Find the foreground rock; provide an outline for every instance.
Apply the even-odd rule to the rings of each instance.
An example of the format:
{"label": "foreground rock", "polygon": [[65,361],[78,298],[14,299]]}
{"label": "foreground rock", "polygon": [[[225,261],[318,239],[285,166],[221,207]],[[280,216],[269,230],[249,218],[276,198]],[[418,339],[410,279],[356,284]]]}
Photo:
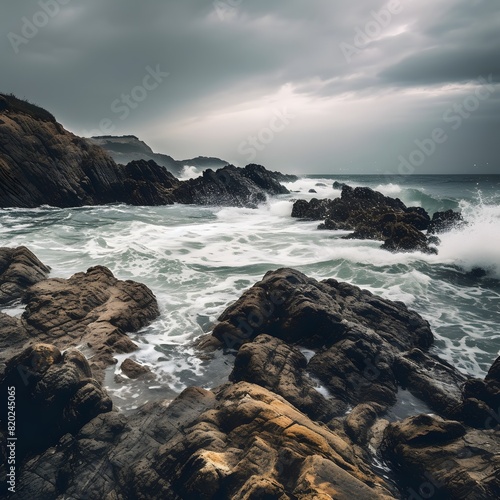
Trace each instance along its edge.
{"label": "foreground rock", "polygon": [[[385,300],[357,287],[331,279],[319,282],[291,269],[281,269],[266,274],[263,280],[245,292],[242,297],[221,315],[211,337],[202,340],[200,345],[213,345],[216,338],[221,347],[240,348],[233,375],[248,381],[261,384],[279,393],[314,418],[322,418],[321,414],[333,413],[344,404],[375,403],[379,409],[386,409],[395,402],[398,389],[396,366],[398,359],[413,348],[428,349],[434,340],[428,324],[417,313],[410,311],[402,304]],[[308,396],[295,394],[287,388],[303,380],[306,372],[321,381],[331,393],[330,410],[305,383],[303,387]],[[297,345],[313,350],[313,355],[308,364],[299,355],[289,351],[290,348],[262,338],[247,344],[263,333],[290,344]],[[296,401],[302,398],[302,406]],[[283,353],[283,358],[276,354]]]}
{"label": "foreground rock", "polygon": [[[8,361],[4,377],[0,380],[0,393],[7,399],[6,395],[15,392],[15,427],[14,434],[18,439],[16,443],[16,460],[19,465],[27,453],[32,454],[40,453],[58,442],[61,437],[68,433],[74,434],[84,425],[97,415],[111,410],[112,404],[110,399],[97,381],[93,379],[90,367],[84,356],[78,351],[69,349],[63,354],[55,346],[46,344],[36,344]],[[0,429],[4,436],[8,436],[7,419],[7,405],[3,404],[0,415]],[[6,440],[1,439],[3,457],[6,452]]]}
{"label": "foreground rock", "polygon": [[115,363],[113,356],[116,353],[130,353],[138,347],[127,337],[127,332],[135,332],[149,323],[159,315],[158,307],[155,296],[145,285],[131,281],[121,281],[115,278],[109,269],[98,266],[89,269],[86,273],[78,273],[68,279],[50,279],[42,281],[24,291],[24,298],[26,308],[21,320],[0,314],[0,346],[4,348],[0,354],[0,361],[4,362],[9,357],[17,353],[30,341],[51,343],[62,350],[72,347],[80,347],[91,360],[91,365],[98,380],[102,380],[104,368]]}
{"label": "foreground rock", "polygon": [[256,385],[241,382],[213,392],[195,388],[186,389],[170,406],[161,403],[147,404],[129,419],[114,412],[100,413],[77,432],[67,434],[54,446],[26,461],[20,469],[15,498],[80,498],[84,484],[86,499],[119,498],[127,499],[252,498],[336,498],[385,499],[394,498],[385,482],[376,476],[353,449],[349,440],[314,422],[277,395]]}
{"label": "foreground rock", "polygon": [[0,305],[6,304],[23,298],[27,288],[44,279],[48,276],[50,269],[41,262],[38,259],[32,252],[25,247],[19,247],[17,248],[0,248]]}
{"label": "foreground rock", "polygon": [[383,241],[382,248],[395,252],[420,251],[426,253],[436,253],[436,249],[431,245],[435,242],[421,232],[432,228],[432,233],[450,229],[457,220],[461,220],[461,216],[451,211],[444,213],[437,213],[432,220],[425,210],[419,207],[408,207],[399,199],[390,198],[369,188],[361,187],[353,188],[347,185],[338,184],[337,187],[342,189],[341,198],[321,200],[314,199],[308,202],[304,200],[298,200],[294,205],[292,212],[292,217],[313,220],[325,220],[319,227],[321,229],[355,231],[344,238],[371,239]]}

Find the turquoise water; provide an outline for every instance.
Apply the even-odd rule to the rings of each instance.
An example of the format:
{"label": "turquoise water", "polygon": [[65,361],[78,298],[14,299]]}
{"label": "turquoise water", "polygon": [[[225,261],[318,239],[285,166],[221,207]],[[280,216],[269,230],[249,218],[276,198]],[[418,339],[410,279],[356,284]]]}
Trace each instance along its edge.
{"label": "turquoise water", "polygon": [[[0,210],[0,246],[26,245],[45,263],[52,267],[52,277],[68,277],[96,264],[108,266],[118,278],[136,280],[147,284],[158,297],[162,317],[132,337],[141,348],[132,357],[150,366],[157,378],[145,387],[143,383],[114,384],[114,377],[120,373],[119,364],[108,371],[106,382],[118,405],[126,409],[157,397],[172,398],[188,385],[211,387],[225,380],[231,368],[232,358],[219,356],[213,361],[199,359],[189,345],[194,338],[209,330],[220,313],[269,270],[285,266],[294,267],[317,279],[336,278],[370,290],[389,299],[403,301],[429,321],[436,336],[435,351],[466,373],[483,376],[500,351],[500,255],[500,176],[413,176],[393,178],[382,176],[314,176],[287,185],[292,194],[270,199],[256,210],[195,206],[135,207],[123,205],[69,209],[50,208]],[[412,205],[419,205],[431,211],[460,208],[470,225],[443,235],[438,255],[410,254],[392,254],[379,248],[380,242],[341,239],[343,232],[317,231],[317,222],[298,221],[290,217],[292,200],[340,196],[340,191],[331,188],[333,180],[372,187]],[[486,277],[476,278],[467,273],[477,266],[489,271]],[[11,314],[20,314],[22,309],[7,308]],[[307,193],[314,188],[318,194]]]}

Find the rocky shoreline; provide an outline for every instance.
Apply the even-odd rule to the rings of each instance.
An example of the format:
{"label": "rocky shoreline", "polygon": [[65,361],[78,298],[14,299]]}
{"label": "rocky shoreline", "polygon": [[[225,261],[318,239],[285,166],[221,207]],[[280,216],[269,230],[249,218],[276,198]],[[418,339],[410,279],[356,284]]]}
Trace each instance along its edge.
{"label": "rocky shoreline", "polygon": [[[140,329],[159,314],[154,294],[140,283],[118,281],[107,268],[95,267],[67,279],[47,278],[48,269],[27,248],[1,249],[0,289],[4,292],[4,304],[22,299],[27,309],[20,320],[0,313],[0,335],[2,346],[0,389],[3,398],[15,387],[17,424],[16,488],[12,498],[64,499],[314,498],[431,498],[496,499],[500,491],[499,443],[500,357],[484,380],[472,379],[428,351],[434,340],[428,323],[402,303],[385,300],[355,286],[329,279],[319,282],[295,270],[285,268],[270,272],[223,312],[211,333],[197,340],[197,349],[205,356],[217,349],[237,353],[228,383],[210,390],[192,387],[182,392],[173,402],[159,401],[146,404],[127,417],[115,409],[102,383],[104,368],[114,362],[113,354],[133,351],[134,345],[126,334]],[[430,407],[433,412],[390,422],[387,414],[403,388]],[[6,478],[8,425],[4,405],[1,416],[1,475]],[[382,463],[393,472],[391,478],[374,464]]]}

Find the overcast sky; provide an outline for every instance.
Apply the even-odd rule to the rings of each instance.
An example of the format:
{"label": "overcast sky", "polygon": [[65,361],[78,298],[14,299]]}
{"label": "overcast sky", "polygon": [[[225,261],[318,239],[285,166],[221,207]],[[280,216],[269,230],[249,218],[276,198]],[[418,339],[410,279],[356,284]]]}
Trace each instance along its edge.
{"label": "overcast sky", "polygon": [[66,128],[79,135],[106,134],[135,134],[157,151],[180,159],[201,155],[221,157],[239,166],[252,162],[288,172],[333,173],[500,173],[500,2],[496,0],[222,0],[215,2],[208,0],[26,0],[13,2],[2,0],[0,23],[0,92],[12,92],[49,109]]}

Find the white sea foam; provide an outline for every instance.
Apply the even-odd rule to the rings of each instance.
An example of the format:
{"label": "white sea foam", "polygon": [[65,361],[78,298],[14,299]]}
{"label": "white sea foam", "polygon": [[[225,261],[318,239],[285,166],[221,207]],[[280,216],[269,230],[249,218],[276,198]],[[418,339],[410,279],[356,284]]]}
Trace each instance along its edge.
{"label": "white sea foam", "polygon": [[473,204],[469,202],[461,202],[462,213],[467,225],[463,227],[459,227],[439,236],[441,240],[439,248],[439,259],[443,262],[448,262],[456,264],[468,271],[478,267],[488,271],[493,276],[500,279],[500,205],[490,205],[483,203]]}
{"label": "white sea foam", "polygon": [[202,173],[198,168],[194,166],[184,165],[180,176],[179,177],[180,180],[187,180],[199,177]]}

